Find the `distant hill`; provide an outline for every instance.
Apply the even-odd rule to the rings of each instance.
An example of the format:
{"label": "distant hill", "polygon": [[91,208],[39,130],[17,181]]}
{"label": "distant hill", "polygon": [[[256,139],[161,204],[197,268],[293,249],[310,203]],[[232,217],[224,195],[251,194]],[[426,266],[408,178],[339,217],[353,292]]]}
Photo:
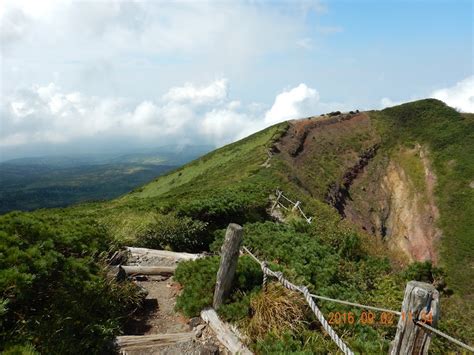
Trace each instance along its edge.
{"label": "distant hill", "polygon": [[121,195],[187,162],[196,158],[210,150],[210,146],[187,146],[181,147],[168,146],[157,149],[135,152],[123,155],[51,156],[19,158],[0,163],[0,214],[13,210],[31,210],[39,208],[60,207],[87,201],[111,199]]}

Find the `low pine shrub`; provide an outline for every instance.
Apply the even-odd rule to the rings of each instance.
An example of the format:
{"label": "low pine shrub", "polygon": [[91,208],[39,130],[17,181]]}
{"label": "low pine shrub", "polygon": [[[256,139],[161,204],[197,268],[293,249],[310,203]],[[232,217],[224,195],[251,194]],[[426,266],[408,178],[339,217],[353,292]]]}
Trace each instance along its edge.
{"label": "low pine shrub", "polygon": [[13,354],[31,348],[30,354],[36,351],[47,354],[101,354],[113,352],[113,339],[120,333],[123,317],[137,305],[136,291],[133,284],[127,283],[120,284],[107,280],[100,255],[108,251],[108,243],[112,239],[91,220],[63,220],[58,216],[43,218],[27,213],[11,213],[0,218],[0,309],[0,351]]}
{"label": "low pine shrub", "polygon": [[155,249],[170,249],[176,251],[184,251],[193,252],[202,250],[207,248],[208,242],[206,236],[206,231],[207,223],[187,217],[178,217],[174,214],[169,214],[163,215],[157,214],[149,224],[141,231],[137,237],[137,244],[145,247]]}
{"label": "low pine shrub", "polygon": [[[176,308],[181,311],[187,316],[191,317],[199,315],[201,310],[212,305],[213,295],[216,281],[216,277],[219,266],[219,257],[215,256],[191,261],[183,262],[179,264],[174,276],[175,280],[183,285],[183,290],[177,300]],[[259,289],[262,281],[262,274],[258,265],[248,256],[244,256],[239,258],[231,296],[219,310],[219,312],[224,319],[228,321],[237,321],[249,315],[249,294]]]}

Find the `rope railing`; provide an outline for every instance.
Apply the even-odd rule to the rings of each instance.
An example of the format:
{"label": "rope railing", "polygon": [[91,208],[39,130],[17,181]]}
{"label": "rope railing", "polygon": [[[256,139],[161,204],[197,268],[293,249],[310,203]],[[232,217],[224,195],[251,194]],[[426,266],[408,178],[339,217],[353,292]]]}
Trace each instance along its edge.
{"label": "rope railing", "polygon": [[466,349],[474,353],[474,347],[472,347],[456,339],[437,329],[432,327],[424,322],[422,321],[415,321],[415,324],[424,328],[431,332],[436,334],[452,342],[457,345]]}
{"label": "rope railing", "polygon": [[292,205],[291,211],[295,211],[293,210],[298,210],[299,212],[310,225],[312,221],[312,217],[307,217],[306,215],[300,207],[301,203],[302,202],[298,201],[295,202],[290,199],[283,194],[283,192],[277,189],[276,192],[276,199],[273,205],[271,210],[273,211],[277,206],[279,206],[286,210],[290,209],[282,203],[281,204],[280,199],[284,199],[285,200]]}
{"label": "rope railing", "polygon": [[394,314],[400,316],[402,313],[399,311],[392,310],[384,308],[377,307],[365,305],[357,303],[346,301],[341,300],[327,297],[313,294],[311,294],[311,297],[327,301],[329,301],[342,304],[356,307],[365,309]]}
{"label": "rope railing", "polygon": [[275,272],[268,268],[264,262],[262,262],[254,255],[244,245],[243,250],[251,256],[261,267],[263,273],[277,278],[280,283],[285,287],[291,290],[301,292],[304,296],[311,309],[325,330],[343,353],[347,355],[352,355],[354,354],[343,341],[342,341],[329,324],[317,306],[314,302],[309,291],[307,287],[303,286],[299,286],[295,285],[283,277],[283,274],[280,272]]}
{"label": "rope railing", "polygon": [[[302,293],[323,327],[342,351],[346,354],[352,354],[351,350],[344,344],[327,322],[317,306],[312,299],[314,298],[346,305],[377,311],[390,313],[401,316],[402,312],[384,308],[371,306],[322,296],[309,293],[307,287],[294,285],[283,277],[282,272],[275,272],[268,268],[266,261],[261,261],[244,245],[243,250],[253,258],[260,266],[264,275],[263,284],[265,289],[267,282],[267,275],[275,277],[285,287],[291,290],[297,291]],[[414,320],[414,323],[418,326],[422,327],[431,332],[436,334],[469,351],[474,352],[474,348],[429,325],[422,321]],[[349,352],[345,352],[346,349]]]}

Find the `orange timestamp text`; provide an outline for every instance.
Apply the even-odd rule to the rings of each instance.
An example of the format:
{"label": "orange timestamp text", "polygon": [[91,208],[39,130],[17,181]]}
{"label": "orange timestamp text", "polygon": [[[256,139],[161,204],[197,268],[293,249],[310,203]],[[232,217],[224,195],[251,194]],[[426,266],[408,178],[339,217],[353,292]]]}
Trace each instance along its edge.
{"label": "orange timestamp text", "polygon": [[[332,325],[355,324],[381,326],[388,326],[396,324],[396,315],[389,312],[381,312],[377,314],[371,311],[364,311],[359,314],[351,312],[329,312],[328,323]],[[419,321],[426,324],[432,324],[433,319],[432,312],[427,313],[424,309],[420,314],[418,320]],[[403,321],[411,321],[416,320],[411,312],[402,312],[400,316]]]}

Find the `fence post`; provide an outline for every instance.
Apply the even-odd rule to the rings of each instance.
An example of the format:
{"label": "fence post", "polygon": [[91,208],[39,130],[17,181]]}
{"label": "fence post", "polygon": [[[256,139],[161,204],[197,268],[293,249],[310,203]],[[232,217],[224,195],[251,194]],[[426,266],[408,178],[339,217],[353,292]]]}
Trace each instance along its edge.
{"label": "fence post", "polygon": [[410,281],[406,287],[400,318],[397,327],[397,332],[389,353],[391,355],[416,354],[416,355],[427,354],[431,339],[431,333],[420,326],[416,325],[417,321],[423,322],[435,328],[439,317],[439,293],[433,285],[415,281]]}
{"label": "fence post", "polygon": [[300,201],[297,201],[294,205],[292,209],[292,211],[293,211],[297,210],[301,203]]}
{"label": "fence post", "polygon": [[230,223],[227,229],[224,242],[221,249],[221,255],[220,266],[217,275],[216,283],[213,301],[213,308],[217,310],[223,302],[225,297],[227,296],[231,288],[238,261],[239,253],[239,249],[242,241],[243,233],[243,229],[239,224]]}
{"label": "fence post", "polygon": [[281,198],[282,192],[278,190],[277,191],[277,196],[275,201],[273,205],[272,204],[271,212],[273,212],[273,211],[278,204],[279,202],[280,196]]}

